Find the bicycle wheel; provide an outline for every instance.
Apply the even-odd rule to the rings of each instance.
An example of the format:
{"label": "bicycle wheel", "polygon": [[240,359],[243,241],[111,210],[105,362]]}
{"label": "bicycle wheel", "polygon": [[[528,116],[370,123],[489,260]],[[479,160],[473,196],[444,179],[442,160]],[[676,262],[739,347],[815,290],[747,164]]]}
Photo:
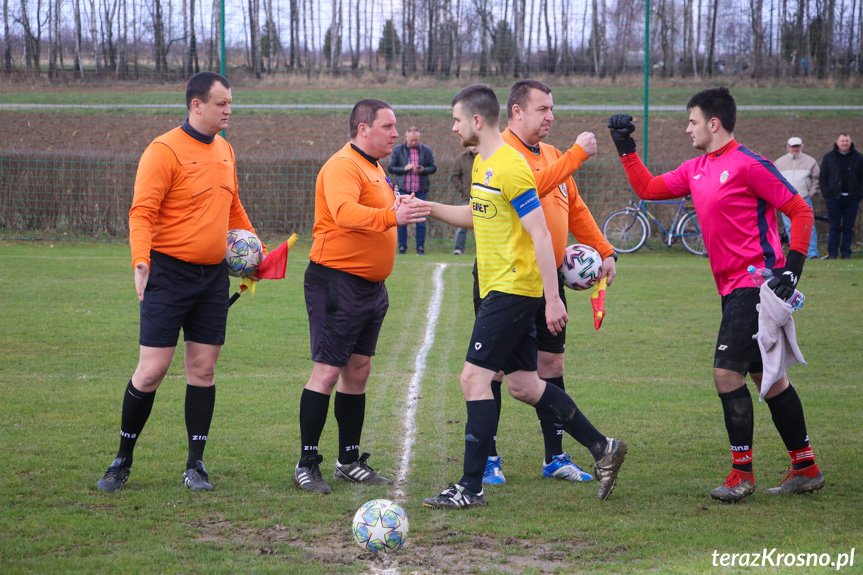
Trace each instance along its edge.
{"label": "bicycle wheel", "polygon": [[688,212],[681,220],[677,229],[677,234],[681,239],[684,246],[691,254],[706,256],[707,253],[697,216],[694,212]]}
{"label": "bicycle wheel", "polygon": [[612,213],[604,222],[602,230],[605,237],[618,253],[632,253],[639,249],[644,243],[648,234],[648,225],[641,214],[631,208],[626,208]]}
{"label": "bicycle wheel", "polygon": [[818,245],[822,252],[826,254],[827,250],[827,245],[829,234],[829,225],[828,218],[823,215],[814,215],[814,227],[816,231]]}

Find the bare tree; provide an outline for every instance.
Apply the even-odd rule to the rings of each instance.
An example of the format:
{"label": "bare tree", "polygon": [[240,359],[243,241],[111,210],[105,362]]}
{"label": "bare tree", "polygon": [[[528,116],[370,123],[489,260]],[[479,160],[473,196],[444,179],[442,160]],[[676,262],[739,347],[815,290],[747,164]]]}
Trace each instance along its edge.
{"label": "bare tree", "polygon": [[11,72],[12,68],[12,49],[11,45],[9,4],[8,0],[3,0],[3,13],[4,35],[4,47],[3,66],[5,71]]}
{"label": "bare tree", "polygon": [[260,29],[259,24],[260,0],[248,0],[249,31],[250,37],[249,51],[251,69],[257,79],[261,77],[262,66],[260,50]]}
{"label": "bare tree", "polygon": [[711,14],[711,27],[708,39],[708,48],[706,68],[708,76],[713,76],[715,59],[716,33],[717,15],[719,7],[719,0],[713,0]]}
{"label": "bare tree", "polygon": [[763,76],[764,58],[764,36],[763,13],[763,0],[749,0],[750,22],[752,34],[752,59],[753,63],[752,78],[759,78]]}
{"label": "bare tree", "polygon": [[162,0],[152,0],[152,4],[148,6],[152,24],[155,67],[155,71],[157,75],[165,74],[168,72],[167,57],[167,52],[162,4]]}
{"label": "bare tree", "polygon": [[592,0],[592,23],[591,52],[595,74],[600,77],[604,77],[606,72],[607,45],[606,30],[605,0]]}
{"label": "bare tree", "polygon": [[415,73],[417,68],[416,63],[416,28],[417,0],[403,0],[402,61],[402,75],[405,76]]}

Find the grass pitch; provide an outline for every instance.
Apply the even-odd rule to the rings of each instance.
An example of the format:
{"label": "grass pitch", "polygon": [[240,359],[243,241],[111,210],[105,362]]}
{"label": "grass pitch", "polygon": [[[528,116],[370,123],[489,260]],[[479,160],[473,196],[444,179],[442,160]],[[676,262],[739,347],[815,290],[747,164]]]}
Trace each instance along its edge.
{"label": "grass pitch", "polygon": [[[117,494],[101,494],[94,486],[116,451],[122,392],[137,362],[137,309],[127,245],[0,241],[0,406],[0,572],[13,573],[371,573],[387,567],[401,573],[445,573],[702,572],[714,570],[714,553],[762,553],[847,554],[861,542],[861,377],[860,342],[863,329],[863,260],[808,261],[800,287],[807,297],[805,308],[795,314],[799,343],[810,365],[792,367],[790,375],[804,402],[809,434],[828,486],[813,496],[777,498],[760,493],[778,482],[789,461],[764,403],[756,403],[755,462],[758,492],[737,506],[715,503],[707,494],[727,473],[730,463],[720,404],[711,381],[712,352],[721,311],[707,261],[674,248],[620,256],[618,278],[608,293],[606,321],[599,332],[594,331],[587,293],[570,292],[566,388],[601,432],[626,439],[631,450],[610,501],[596,501],[596,483],[570,484],[540,478],[541,441],[533,410],[505,396],[498,440],[508,484],[486,488],[489,507],[459,512],[423,510],[420,501],[460,478],[465,412],[458,381],[472,321],[470,258],[450,256],[449,245],[432,246],[427,257],[400,256],[388,284],[391,302],[369,384],[363,450],[372,452],[371,466],[392,477],[400,463],[406,397],[432,291],[435,263],[445,263],[443,305],[422,383],[417,419],[417,439],[404,493],[411,531],[406,549],[384,560],[361,552],[349,536],[350,521],[357,507],[370,498],[394,496],[386,486],[367,488],[335,484],[331,496],[315,496],[297,491],[289,480],[298,455],[298,399],[311,367],[302,283],[308,245],[299,244],[290,257],[286,280],[262,282],[255,297],[244,295],[230,311],[227,342],[217,369],[217,403],[206,459],[216,491],[192,494],[181,486],[186,448],[183,408],[185,380],[180,349],[139,442],[130,481]],[[331,414],[321,445],[325,477],[330,475],[337,448],[336,423]],[[567,437],[563,445],[584,468],[592,467],[586,451]],[[722,572],[782,571],[771,567],[726,569]],[[859,550],[847,572],[861,571]],[[795,572],[825,572],[830,567],[803,567]]]}

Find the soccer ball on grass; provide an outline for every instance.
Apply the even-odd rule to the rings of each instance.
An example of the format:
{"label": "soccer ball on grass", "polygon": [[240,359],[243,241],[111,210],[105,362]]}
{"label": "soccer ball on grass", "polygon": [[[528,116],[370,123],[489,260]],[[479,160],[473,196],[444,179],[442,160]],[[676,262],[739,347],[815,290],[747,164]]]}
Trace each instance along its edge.
{"label": "soccer ball on grass", "polygon": [[583,244],[573,244],[566,248],[563,261],[558,271],[564,285],[572,290],[585,290],[590,288],[599,281],[602,269],[602,256],[593,248]]}
{"label": "soccer ball on grass", "polygon": [[362,549],[377,552],[390,552],[398,550],[406,541],[409,528],[408,520],[405,511],[398,505],[391,501],[384,499],[376,499],[367,502],[360,507],[355,514],[352,525],[353,538]]}
{"label": "soccer ball on grass", "polygon": [[229,269],[228,274],[235,277],[246,277],[254,274],[264,258],[262,243],[256,235],[248,230],[238,229],[228,231],[227,240],[227,247],[225,259]]}

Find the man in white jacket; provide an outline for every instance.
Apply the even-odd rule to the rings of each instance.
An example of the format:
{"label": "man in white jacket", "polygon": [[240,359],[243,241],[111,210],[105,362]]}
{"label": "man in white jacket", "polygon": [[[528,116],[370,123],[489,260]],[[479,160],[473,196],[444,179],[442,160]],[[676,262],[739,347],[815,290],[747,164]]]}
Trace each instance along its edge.
{"label": "man in white jacket", "polygon": [[[787,143],[787,153],[773,163],[787,181],[793,186],[808,205],[812,207],[812,197],[820,193],[819,182],[819,175],[820,171],[817,161],[812,157],[802,152],[803,142],[800,137],[791,137]],[[813,226],[807,257],[811,259],[819,258],[816,228]],[[786,232],[790,236],[791,223],[787,216],[781,213]]]}

